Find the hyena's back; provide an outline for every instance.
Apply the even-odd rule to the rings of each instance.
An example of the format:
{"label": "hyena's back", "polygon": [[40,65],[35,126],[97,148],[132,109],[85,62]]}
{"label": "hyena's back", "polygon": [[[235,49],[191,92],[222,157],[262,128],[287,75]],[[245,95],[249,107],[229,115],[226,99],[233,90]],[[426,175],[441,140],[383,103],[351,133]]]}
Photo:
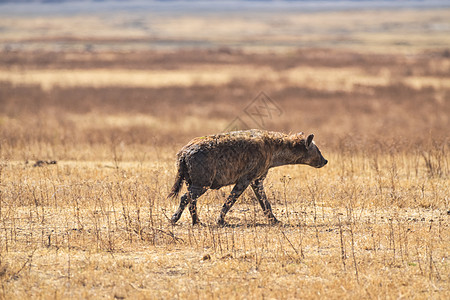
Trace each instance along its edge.
{"label": "hyena's back", "polygon": [[188,184],[197,186],[208,187],[212,189],[217,189],[223,186],[233,184],[246,177],[249,179],[256,178],[265,174],[269,167],[271,151],[270,144],[256,131],[252,134],[239,134],[239,132],[194,139],[180,151],[178,155],[180,164],[185,164],[185,172],[184,177]]}

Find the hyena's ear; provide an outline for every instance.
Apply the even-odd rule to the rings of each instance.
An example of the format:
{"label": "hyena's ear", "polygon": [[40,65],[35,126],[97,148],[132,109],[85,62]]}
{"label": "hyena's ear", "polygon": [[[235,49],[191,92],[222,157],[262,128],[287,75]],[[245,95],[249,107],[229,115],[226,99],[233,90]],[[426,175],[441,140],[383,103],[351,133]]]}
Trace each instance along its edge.
{"label": "hyena's ear", "polygon": [[314,136],[314,134],[311,134],[307,137],[306,142],[306,147],[309,148],[313,140]]}

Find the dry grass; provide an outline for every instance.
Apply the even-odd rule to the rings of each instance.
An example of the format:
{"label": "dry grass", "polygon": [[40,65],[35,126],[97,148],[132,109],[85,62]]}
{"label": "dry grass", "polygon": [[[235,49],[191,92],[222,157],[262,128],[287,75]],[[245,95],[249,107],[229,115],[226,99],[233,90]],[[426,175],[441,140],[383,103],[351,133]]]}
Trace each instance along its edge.
{"label": "dry grass", "polygon": [[324,170],[315,170],[304,167],[288,167],[271,170],[266,185],[277,216],[284,222],[281,226],[268,226],[252,195],[247,191],[229,215],[230,227],[219,228],[214,223],[228,190],[208,193],[200,201],[200,215],[205,226],[191,227],[188,214],[184,214],[178,226],[170,226],[168,218],[178,204],[165,198],[174,175],[173,161],[169,159],[137,162],[60,162],[55,166],[36,168],[20,163],[4,163],[1,170],[1,260],[2,294],[4,298],[60,297],[173,298],[256,298],[317,298],[322,297],[345,298],[396,298],[399,294],[409,298],[448,298],[448,195],[448,150],[444,149],[445,159],[439,170],[447,175],[431,176],[422,156],[394,155],[374,155],[353,157],[346,154],[326,154],[332,163]]}
{"label": "dry grass", "polygon": [[[345,67],[338,68],[301,66],[276,71],[267,66],[260,67],[252,65],[224,65],[220,66],[204,65],[199,67],[191,66],[185,69],[181,68],[174,70],[161,70],[93,69],[87,70],[61,69],[55,70],[51,69],[25,70],[0,70],[0,81],[8,81],[15,85],[39,85],[45,90],[50,90],[56,87],[106,87],[110,86],[121,87],[128,87],[157,88],[174,86],[187,87],[195,85],[221,86],[244,80],[254,84],[262,79],[276,88],[281,88],[286,85],[299,85],[305,88],[314,89],[320,86],[323,87],[323,91],[334,91],[351,92],[361,86],[369,88],[389,85],[392,81],[396,81],[400,84],[417,89],[428,87],[450,89],[450,78],[431,76],[411,75],[401,79],[396,78],[388,69],[382,69],[377,73],[370,73],[359,68]],[[443,63],[447,65],[439,66],[443,70],[449,69],[450,60]]]}
{"label": "dry grass", "polygon": [[[83,159],[102,160],[108,159],[108,151],[92,152],[88,147],[104,147],[117,142],[124,144],[126,160],[134,160],[133,154],[128,149],[150,145],[154,147],[171,146],[173,151],[193,137],[223,131],[234,118],[239,117],[250,127],[262,127],[286,132],[302,130],[315,132],[319,141],[330,149],[339,150],[342,143],[351,144],[359,150],[382,146],[398,148],[411,152],[419,145],[425,145],[434,140],[444,143],[448,135],[450,105],[449,94],[450,61],[445,52],[428,52],[413,56],[368,54],[313,49],[296,51],[285,54],[248,54],[237,51],[219,51],[197,50],[168,53],[154,52],[91,54],[87,53],[5,52],[0,57],[0,86],[0,99],[3,109],[0,119],[2,135],[7,142],[1,150],[10,160],[52,158],[63,160]],[[265,91],[282,110],[282,116],[275,115],[263,121],[252,119],[243,111],[260,91]],[[36,142],[40,147],[29,147]]]}
{"label": "dry grass", "polygon": [[[41,298],[181,298],[185,299],[300,298],[449,298],[449,195],[450,155],[448,135],[450,110],[449,59],[446,51],[425,52],[411,56],[396,54],[373,54],[311,49],[278,54],[250,54],[232,50],[122,53],[48,52],[3,52],[0,56],[0,227],[0,297],[6,299]],[[260,124],[244,113],[244,109],[261,90],[265,91],[282,110],[281,116],[267,117],[265,127],[274,130],[315,132],[318,145],[330,164],[319,170],[303,166],[288,166],[270,170],[266,185],[268,196],[282,225],[269,227],[251,192],[247,190],[228,215],[229,227],[216,227],[215,221],[230,187],[208,193],[199,200],[199,215],[205,226],[191,227],[189,214],[185,212],[178,225],[171,226],[168,219],[179,203],[166,197],[175,175],[175,152],[193,137],[221,131],[237,116],[253,128]],[[58,164],[33,167],[34,161],[56,159]],[[167,75],[171,82],[164,81],[157,72]]]}

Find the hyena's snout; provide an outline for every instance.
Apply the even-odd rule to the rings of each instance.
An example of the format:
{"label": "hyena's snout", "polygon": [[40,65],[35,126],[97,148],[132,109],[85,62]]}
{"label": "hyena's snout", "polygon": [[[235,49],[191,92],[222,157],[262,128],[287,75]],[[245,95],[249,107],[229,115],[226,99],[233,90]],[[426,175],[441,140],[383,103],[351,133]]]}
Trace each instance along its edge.
{"label": "hyena's snout", "polygon": [[317,156],[315,160],[314,159],[314,163],[315,164],[311,165],[317,168],[321,168],[325,166],[328,162],[327,158],[326,160],[319,152],[318,158]]}
{"label": "hyena's snout", "polygon": [[310,134],[307,138],[305,142],[307,150],[307,155],[306,162],[299,162],[302,163],[307,164],[313,167],[317,168],[321,168],[327,164],[328,160],[325,159],[321,153],[319,149],[313,141],[314,135]]}

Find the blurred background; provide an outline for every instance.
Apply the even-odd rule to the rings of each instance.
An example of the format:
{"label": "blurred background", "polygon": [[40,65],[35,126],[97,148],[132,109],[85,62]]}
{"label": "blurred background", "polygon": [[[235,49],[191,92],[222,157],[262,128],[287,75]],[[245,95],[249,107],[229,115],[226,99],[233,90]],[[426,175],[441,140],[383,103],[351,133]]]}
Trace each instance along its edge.
{"label": "blurred background", "polygon": [[315,133],[317,141],[328,151],[372,151],[391,149],[403,151],[418,151],[434,142],[448,144],[450,108],[450,1],[108,1],[56,1],[0,1],[0,156],[5,159],[109,160],[120,151],[122,160],[142,159],[172,158],[177,149],[194,137],[235,129],[258,128],[277,131]]}

